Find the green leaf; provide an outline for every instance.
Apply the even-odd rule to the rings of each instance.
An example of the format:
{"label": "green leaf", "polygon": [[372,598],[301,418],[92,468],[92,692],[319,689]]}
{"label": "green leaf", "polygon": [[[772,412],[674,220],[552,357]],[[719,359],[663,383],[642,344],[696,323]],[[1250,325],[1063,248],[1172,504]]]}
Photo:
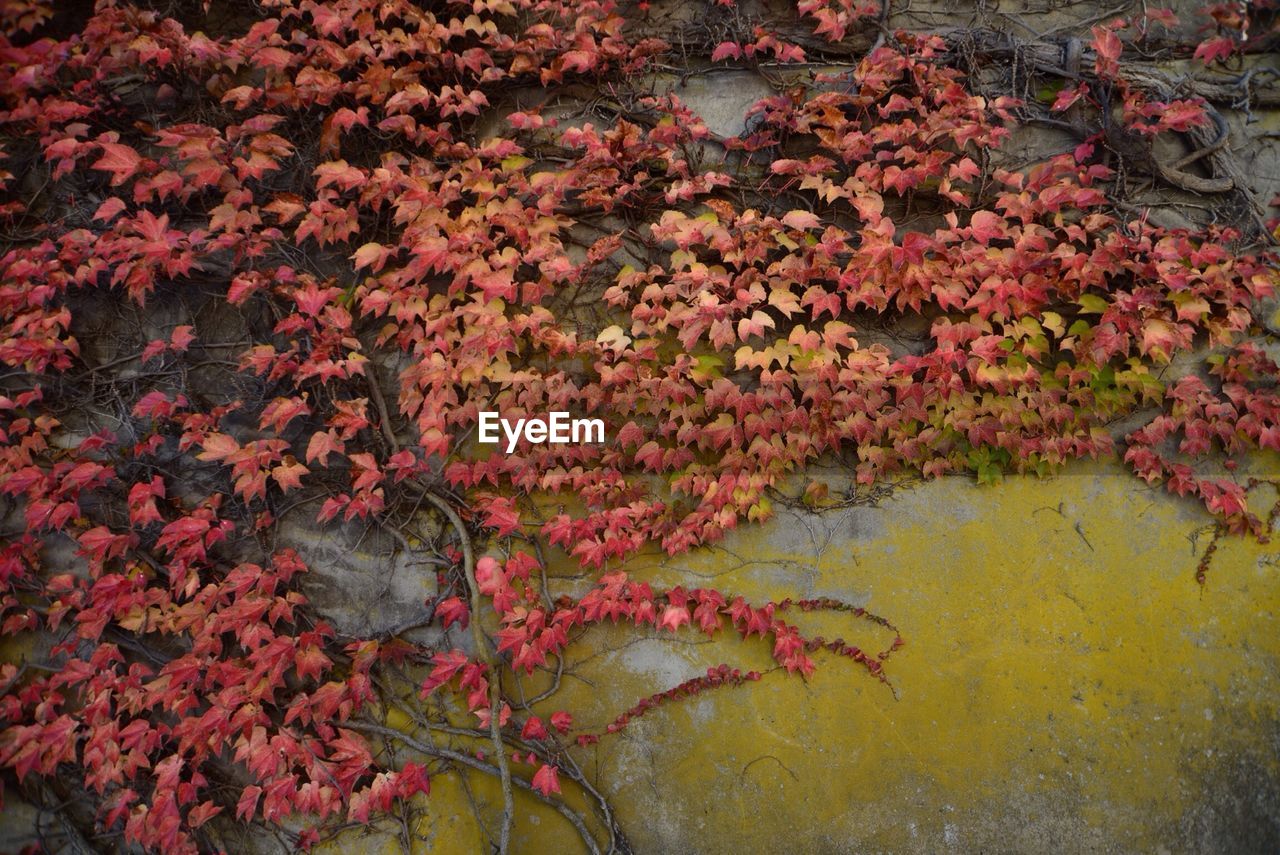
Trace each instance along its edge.
{"label": "green leaf", "polygon": [[1047,83],[1041,87],[1036,92],[1036,99],[1041,102],[1049,104],[1054,103],[1060,91],[1066,86],[1066,79],[1058,79]]}
{"label": "green leaf", "polygon": [[1104,298],[1097,295],[1089,294],[1083,294],[1076,302],[1081,308],[1082,313],[1089,314],[1102,314],[1108,309],[1110,304]]}
{"label": "green leaf", "polygon": [[713,355],[702,355],[695,358],[695,366],[690,372],[692,378],[697,382],[702,383],[719,378],[723,376],[722,369],[725,363],[721,357]]}

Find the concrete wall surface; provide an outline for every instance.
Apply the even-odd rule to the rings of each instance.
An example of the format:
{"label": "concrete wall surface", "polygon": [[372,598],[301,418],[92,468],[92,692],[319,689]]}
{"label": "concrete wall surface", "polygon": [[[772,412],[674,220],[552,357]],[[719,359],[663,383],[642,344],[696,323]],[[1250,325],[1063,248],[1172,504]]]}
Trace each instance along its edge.
{"label": "concrete wall surface", "polygon": [[[878,503],[817,512],[783,508],[772,522],[740,530],[720,545],[672,559],[637,558],[626,569],[657,586],[705,584],[761,602],[786,597],[832,597],[856,603],[896,623],[907,642],[885,665],[887,686],[851,661],[819,651],[817,671],[808,681],[776,671],[745,687],[718,689],[656,710],[576,756],[605,790],[637,852],[1268,852],[1280,848],[1280,544],[1221,538],[1202,587],[1195,572],[1212,536],[1201,510],[1147,487],[1115,465],[1097,465],[1042,481],[1022,477],[985,489],[959,477],[902,487]],[[580,711],[577,725],[598,730],[641,697],[670,687],[719,663],[764,670],[772,664],[763,641],[721,632],[713,641],[687,628],[676,636],[593,629],[568,664],[557,706]],[[474,852],[485,845],[470,800],[490,814],[498,789],[478,776],[437,778],[419,825],[431,852]],[[563,818],[520,794],[517,852],[574,852],[581,846]],[[802,630],[879,651],[892,642],[892,632],[849,614],[794,613]],[[396,849],[395,829],[344,834],[328,851]]]}

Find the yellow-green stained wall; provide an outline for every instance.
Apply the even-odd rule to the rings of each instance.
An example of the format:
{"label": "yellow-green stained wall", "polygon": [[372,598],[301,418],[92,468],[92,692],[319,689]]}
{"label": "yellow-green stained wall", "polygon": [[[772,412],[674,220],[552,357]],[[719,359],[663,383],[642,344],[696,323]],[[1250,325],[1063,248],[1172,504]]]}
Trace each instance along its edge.
{"label": "yellow-green stained wall", "polygon": [[[1012,479],[991,489],[956,478],[902,489],[876,506],[812,513],[782,509],[771,523],[741,529],[719,547],[667,560],[632,561],[629,571],[658,585],[712,586],[758,600],[827,595],[853,601],[896,622],[908,642],[887,664],[892,690],[849,661],[819,651],[819,670],[808,682],[776,672],[744,688],[723,689],[659,709],[576,756],[604,785],[637,852],[1056,851],[1273,851],[1280,842],[1280,674],[1280,547],[1234,537],[1221,542],[1203,589],[1194,571],[1208,540],[1204,513],[1113,468],[1100,466],[1050,480]],[[745,668],[770,666],[765,643],[682,632],[679,637],[608,629],[586,636],[555,706],[575,710],[579,723],[598,728],[643,695],[670,687],[722,661]],[[474,852],[482,844],[460,785],[441,776],[421,808],[436,821],[429,852]],[[558,816],[520,797],[519,852],[577,852],[569,826]],[[801,628],[879,650],[893,638],[885,629],[847,617],[795,614]],[[490,782],[471,776],[472,797],[490,805],[497,794]]]}

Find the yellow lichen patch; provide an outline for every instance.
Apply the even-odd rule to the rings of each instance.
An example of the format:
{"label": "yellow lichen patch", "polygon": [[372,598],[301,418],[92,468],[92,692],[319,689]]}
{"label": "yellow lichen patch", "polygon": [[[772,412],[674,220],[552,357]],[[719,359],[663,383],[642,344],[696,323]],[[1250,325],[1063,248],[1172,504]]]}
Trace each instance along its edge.
{"label": "yellow lichen patch", "polygon": [[[759,683],[717,690],[661,707],[576,755],[609,796],[638,852],[853,851],[1045,851],[1058,848],[1187,851],[1266,843],[1277,793],[1277,660],[1280,655],[1280,548],[1241,538],[1221,539],[1203,589],[1195,580],[1196,565],[1209,540],[1206,515],[1113,467],[1096,466],[1044,481],[1013,477],[991,489],[957,478],[917,485],[870,505],[816,512],[781,506],[771,523],[741,528],[720,545],[673,558],[646,554],[626,569],[655,585],[714,586],[756,600],[829,596],[862,605],[896,623],[908,643],[887,662],[888,686],[851,661],[818,651],[819,670],[807,681],[773,670]],[[582,727],[598,730],[636,701],[721,663],[764,670],[771,666],[768,643],[723,632],[712,641],[687,627],[676,636],[606,627],[591,630],[573,650],[561,692],[539,710],[572,709]],[[440,776],[426,808],[441,824],[421,852],[477,851],[479,835],[465,790]],[[564,819],[521,796],[516,852],[582,850]],[[845,614],[789,614],[807,634],[838,635],[873,652],[893,641],[891,631]],[[500,798],[491,780],[470,773],[468,782],[487,819]],[[580,571],[567,561],[551,568],[563,587]]]}
{"label": "yellow lichen patch", "polygon": [[[816,514],[784,509],[771,524],[739,530],[721,546],[637,569],[656,584],[705,584],[760,600],[796,596],[831,596],[857,602],[897,623],[908,642],[887,664],[893,691],[847,660],[818,652],[819,672],[807,682],[775,672],[754,686],[721,690],[651,713],[591,752],[639,851],[740,851],[781,839],[798,850],[1044,849],[1066,840],[1140,850],[1179,849],[1248,838],[1251,819],[1238,805],[1275,788],[1280,549],[1233,537],[1221,542],[1203,590],[1194,572],[1208,538],[1202,513],[1113,469],[1100,467],[1044,481],[1013,479],[988,490],[957,478],[916,486],[880,504]],[[647,641],[588,659],[577,671],[609,694],[567,680],[565,705],[611,713],[720,661],[758,668],[767,652],[760,641],[690,645],[700,637],[688,632],[677,641]],[[873,650],[892,637],[884,630],[846,617],[797,614],[793,620],[809,632],[838,633]]]}

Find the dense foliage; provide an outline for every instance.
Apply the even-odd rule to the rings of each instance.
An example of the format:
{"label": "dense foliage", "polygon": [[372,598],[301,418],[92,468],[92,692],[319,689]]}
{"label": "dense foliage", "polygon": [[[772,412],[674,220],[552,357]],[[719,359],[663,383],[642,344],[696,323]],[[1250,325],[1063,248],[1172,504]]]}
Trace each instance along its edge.
{"label": "dense foliage", "polygon": [[[91,804],[62,829],[169,852],[224,846],[234,819],[288,824],[287,844],[309,847],[337,820],[360,822],[429,790],[429,777],[460,764],[501,777],[506,801],[495,845],[507,849],[515,788],[555,805],[594,850],[627,848],[606,803],[567,750],[601,738],[504,691],[504,679],[559,669],[562,651],[589,626],[607,621],[674,632],[733,630],[766,640],[780,669],[807,676],[819,648],[852,659],[881,680],[888,655],[806,635],[784,613],[832,609],[888,625],[883,619],[831,600],[753,604],[719,589],[654,590],[616,565],[650,543],[673,554],[720,538],[743,520],[765,520],[787,479],[822,457],[845,462],[867,488],[906,473],[1047,474],[1073,458],[1120,455],[1139,476],[1200,500],[1228,529],[1264,533],[1243,481],[1199,463],[1280,447],[1280,403],[1255,308],[1277,281],[1260,210],[1244,185],[1198,167],[1220,153],[1227,126],[1207,98],[1232,88],[1215,79],[1176,93],[1120,61],[1139,47],[1210,66],[1236,62],[1275,33],[1270,6],[1215,5],[1202,45],[1162,43],[1168,12],[1096,24],[1068,68],[1032,67],[1050,86],[1043,100],[982,92],[974,42],[886,30],[880,5],[801,1],[785,31],[728,3],[707,4],[721,35],[678,49],[695,74],[749,65],[777,82],[738,137],[719,137],[656,77],[677,54],[644,2],[265,0],[255,6],[99,2],[92,11],[14,0],[0,4],[3,182],[0,301],[0,490],[6,498],[0,581],[2,634],[29,639],[23,660],[0,664],[0,761],[29,800]],[[437,567],[439,589],[416,626],[379,638],[343,638],[308,610],[295,581],[308,568],[275,537],[285,517],[380,529]],[[1157,181],[1216,196],[1238,227],[1164,229],[1116,199],[1113,178],[1145,169]],[[510,455],[474,441],[479,410],[515,418],[562,411],[607,421],[602,445],[522,445]],[[420,723],[429,715],[392,684],[417,665],[422,696],[452,692],[474,716],[451,730],[468,748],[422,741],[372,715],[400,705]],[[1078,133],[1073,149],[1027,168],[998,167],[1001,144],[1020,122],[1056,123]],[[621,713],[607,733],[679,696],[760,679],[725,665]],[[548,588],[542,554],[557,546],[600,574],[577,596]],[[593,797],[586,820],[556,798],[564,773]],[[1183,135],[1193,151],[1173,165],[1154,157],[1151,141]],[[393,739],[422,756],[392,769],[368,738]],[[814,482],[802,499],[817,508],[832,499]],[[416,643],[401,637],[424,626],[448,630]]]}

